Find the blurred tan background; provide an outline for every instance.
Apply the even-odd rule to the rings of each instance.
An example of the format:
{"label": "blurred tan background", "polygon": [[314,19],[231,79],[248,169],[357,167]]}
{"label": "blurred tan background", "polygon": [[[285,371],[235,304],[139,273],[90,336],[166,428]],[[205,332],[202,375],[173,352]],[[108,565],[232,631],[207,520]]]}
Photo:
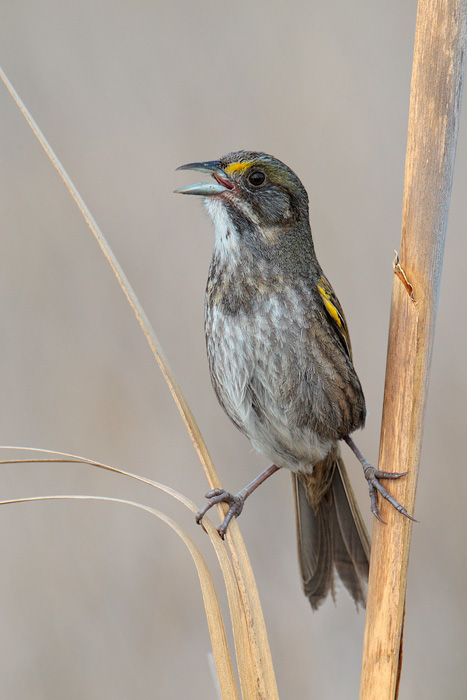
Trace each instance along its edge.
{"label": "blurred tan background", "polygon": [[[213,158],[240,148],[264,150],[282,159],[298,173],[308,190],[317,253],[344,306],[351,331],[355,360],[366,394],[370,417],[358,443],[370,459],[377,460],[394,248],[398,247],[416,2],[352,3],[188,2],[7,2],[2,7],[0,63],[42,128],[103,229],[152,322],[204,434],[225,486],[236,491],[267,465],[223,416],[211,390],[204,353],[203,297],[213,238],[211,227],[198,199],[172,196],[173,188],[192,182],[190,174],[173,172],[182,163]],[[163,481],[200,503],[207,486],[194,451],[152,355],[109,268],[74,205],[3,86],[0,90],[1,255],[0,260],[1,395],[0,442],[70,451]],[[210,645],[196,573],[187,551],[166,526],[144,514],[115,504],[51,502],[2,507],[0,511],[0,699],[215,699],[208,661]],[[467,586],[465,423],[467,383],[465,314],[467,238],[467,114],[461,125],[441,293],[426,428],[410,566],[401,699],[465,698]],[[281,698],[356,698],[358,693],[363,622],[344,592],[313,615],[299,587],[290,478],[280,472],[254,496],[241,521],[262,597]],[[84,465],[1,466],[1,498],[56,493],[94,493],[139,500],[168,512],[186,527],[218,570],[206,538],[183,508],[163,495]],[[359,465],[347,449],[344,454],[368,524],[372,527],[367,492]]]}

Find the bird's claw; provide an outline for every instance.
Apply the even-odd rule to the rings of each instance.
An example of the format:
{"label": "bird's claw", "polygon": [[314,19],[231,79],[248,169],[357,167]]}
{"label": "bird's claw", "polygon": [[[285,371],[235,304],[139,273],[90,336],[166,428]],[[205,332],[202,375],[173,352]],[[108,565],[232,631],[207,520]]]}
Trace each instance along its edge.
{"label": "bird's claw", "polygon": [[381,518],[377,502],[377,492],[394,507],[397,511],[410,520],[414,522],[418,522],[408,513],[407,509],[398,502],[387,490],[380,482],[379,479],[398,479],[407,474],[407,472],[401,473],[396,473],[384,472],[376,469],[367,463],[369,465],[364,468],[364,474],[369,486],[369,490],[371,506],[371,511],[380,522],[386,522]]}
{"label": "bird's claw", "polygon": [[209,491],[204,495],[208,500],[206,504],[199,510],[195,517],[197,524],[201,523],[203,517],[213,506],[223,502],[228,504],[229,508],[222,523],[217,529],[218,532],[223,540],[229,525],[233,517],[238,517],[243,509],[244,503],[244,499],[240,494],[234,495],[222,489],[217,488]]}

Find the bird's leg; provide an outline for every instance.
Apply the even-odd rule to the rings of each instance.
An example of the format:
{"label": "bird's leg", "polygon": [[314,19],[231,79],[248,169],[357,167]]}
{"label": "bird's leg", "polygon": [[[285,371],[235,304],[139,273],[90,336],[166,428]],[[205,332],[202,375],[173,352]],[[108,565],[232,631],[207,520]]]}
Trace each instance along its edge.
{"label": "bird's leg", "polygon": [[362,453],[351,437],[348,435],[343,438],[360,462],[363,468],[365,477],[368,483],[370,496],[371,510],[377,519],[383,522],[377,504],[377,491],[385,499],[399,512],[412,521],[417,522],[397,500],[389,493],[385,487],[380,484],[379,479],[397,479],[407,474],[407,472],[397,473],[384,472],[375,468],[367,461]]}
{"label": "bird's leg", "polygon": [[238,517],[242,511],[246,498],[269,477],[280,469],[275,465],[271,465],[245,487],[235,495],[219,488],[211,490],[204,495],[208,500],[204,507],[199,510],[195,517],[197,523],[200,523],[205,514],[215,505],[219,503],[224,502],[229,505],[229,509],[222,524],[217,529],[223,540],[230,522],[233,517]]}

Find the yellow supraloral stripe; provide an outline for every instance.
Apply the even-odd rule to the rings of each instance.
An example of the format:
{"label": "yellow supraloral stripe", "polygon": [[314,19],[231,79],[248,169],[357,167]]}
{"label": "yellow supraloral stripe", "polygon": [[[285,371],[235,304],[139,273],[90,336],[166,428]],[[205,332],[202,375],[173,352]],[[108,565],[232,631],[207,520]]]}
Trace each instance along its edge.
{"label": "yellow supraloral stripe", "polygon": [[253,163],[253,161],[245,161],[243,162],[235,162],[226,167],[225,170],[226,174],[228,174],[234,172],[241,172],[250,167]]}

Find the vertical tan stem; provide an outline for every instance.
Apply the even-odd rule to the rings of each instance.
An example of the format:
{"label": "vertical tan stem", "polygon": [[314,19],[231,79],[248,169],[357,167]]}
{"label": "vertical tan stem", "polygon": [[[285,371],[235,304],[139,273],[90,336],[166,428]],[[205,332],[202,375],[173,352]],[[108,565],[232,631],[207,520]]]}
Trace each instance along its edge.
{"label": "vertical tan stem", "polygon": [[[414,507],[437,304],[448,215],[465,65],[467,0],[419,0],[417,15],[406,162],[400,257],[401,266],[394,277],[380,451],[379,468],[385,471],[410,471],[407,477],[391,484],[391,492],[413,514]],[[374,527],[362,669],[360,700],[393,700],[397,697],[401,666],[407,568],[412,524],[383,502],[381,510],[386,525],[375,522]]]}

